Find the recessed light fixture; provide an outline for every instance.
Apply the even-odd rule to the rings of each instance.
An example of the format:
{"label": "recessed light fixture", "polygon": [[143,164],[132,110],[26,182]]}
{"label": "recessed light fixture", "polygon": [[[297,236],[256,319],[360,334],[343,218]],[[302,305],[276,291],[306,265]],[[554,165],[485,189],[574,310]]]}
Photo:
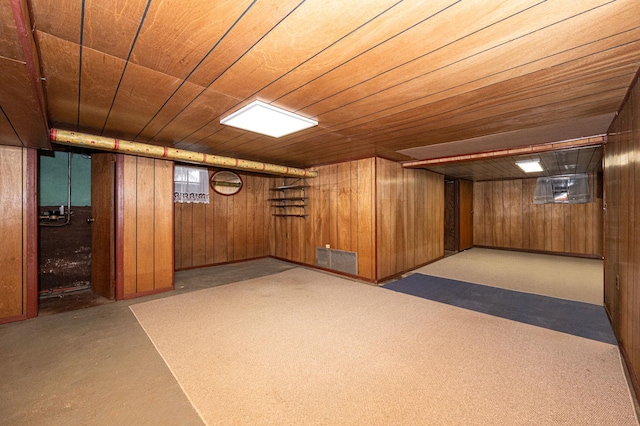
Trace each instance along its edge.
{"label": "recessed light fixture", "polygon": [[273,106],[260,101],[256,100],[221,120],[219,123],[274,137],[279,137],[312,127],[318,125],[317,121],[296,114]]}
{"label": "recessed light fixture", "polygon": [[516,161],[516,165],[519,167],[526,173],[542,172],[543,170],[539,160],[526,160],[522,161]]}

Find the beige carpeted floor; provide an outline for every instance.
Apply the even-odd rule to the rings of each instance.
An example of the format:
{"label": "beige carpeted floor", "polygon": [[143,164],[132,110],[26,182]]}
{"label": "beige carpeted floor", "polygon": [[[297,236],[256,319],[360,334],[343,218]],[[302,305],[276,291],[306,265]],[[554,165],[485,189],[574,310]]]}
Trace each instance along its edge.
{"label": "beige carpeted floor", "polygon": [[600,305],[603,305],[603,260],[591,259],[480,248],[472,248],[415,270],[414,273],[418,273],[514,290]]}
{"label": "beige carpeted floor", "polygon": [[133,312],[206,424],[353,425],[425,424],[434,425],[558,425],[638,425],[616,346],[473,312],[314,271],[297,268],[282,273],[130,306]]}

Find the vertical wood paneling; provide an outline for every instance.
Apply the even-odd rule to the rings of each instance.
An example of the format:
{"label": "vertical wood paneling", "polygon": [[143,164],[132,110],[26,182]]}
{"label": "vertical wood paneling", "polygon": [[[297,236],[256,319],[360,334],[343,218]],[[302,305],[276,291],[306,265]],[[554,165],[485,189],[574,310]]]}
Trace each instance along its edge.
{"label": "vertical wood paneling", "polygon": [[230,214],[232,219],[233,227],[233,231],[230,236],[230,241],[232,248],[232,256],[231,260],[235,261],[249,258],[247,254],[248,252],[247,248],[248,242],[247,238],[248,230],[248,209],[247,211],[248,193],[254,189],[252,188],[244,188],[240,192],[230,197],[230,199],[233,210]]}
{"label": "vertical wood paneling", "polygon": [[125,155],[117,158],[123,162],[124,171],[123,180],[123,199],[124,203],[123,210],[123,235],[122,237],[124,245],[122,249],[123,253],[123,287],[125,296],[137,293],[137,264],[138,260],[137,253],[137,184],[137,157]]}
{"label": "vertical wood paneling", "polygon": [[[374,201],[373,194],[374,158],[361,160],[317,167],[318,177],[304,182],[307,186],[307,218],[295,218],[271,218],[275,231],[276,257],[311,265],[315,265],[316,248],[329,244],[334,249],[358,252],[358,276],[374,281],[376,276],[375,264],[374,225]],[[273,181],[273,186],[283,184],[281,179]],[[281,249],[286,245],[288,250]]]}
{"label": "vertical wood paneling", "polygon": [[545,205],[533,204],[536,179],[488,181],[474,183],[474,245],[492,247],[555,252],[560,253],[601,256],[603,252],[602,241],[602,199],[594,198],[590,204],[573,205],[565,204]]}
{"label": "vertical wood paneling", "polygon": [[509,239],[511,247],[522,248],[523,212],[522,205],[522,180],[512,180],[508,182],[510,200],[509,207],[510,205],[509,216]]}
{"label": "vertical wood paneling", "polygon": [[2,221],[0,221],[0,233],[2,237],[2,247],[0,251],[0,267],[3,271],[0,275],[0,323],[5,319],[21,316],[25,314],[26,271],[24,261],[27,257],[25,232],[26,204],[24,203],[26,174],[25,165],[26,149],[0,146],[0,195],[0,203],[3,207]]}
{"label": "vertical wood paneling", "polygon": [[190,203],[181,204],[181,213],[180,217],[182,221],[179,225],[181,236],[180,240],[181,242],[181,267],[186,268],[194,266],[193,261],[193,237],[194,229],[193,216],[194,204]]}
{"label": "vertical wood paneling", "polygon": [[136,271],[137,281],[137,293],[150,291],[154,289],[154,278],[153,274],[154,268],[154,218],[155,202],[154,197],[155,173],[154,160],[149,158],[140,157],[136,157],[137,163],[137,167],[135,171],[137,174],[136,220],[136,249],[137,267]]}
{"label": "vertical wood paneling", "polygon": [[358,173],[357,194],[358,215],[357,234],[358,270],[360,275],[367,278],[375,279],[375,266],[374,219],[374,208],[375,204],[374,195],[374,184],[375,180],[374,176],[375,166],[374,159],[365,159],[357,162]]}
{"label": "vertical wood paneling", "polygon": [[339,219],[338,214],[338,198],[339,190],[338,181],[339,177],[338,172],[338,164],[329,165],[329,233],[329,242],[332,248],[338,248],[339,243],[338,240]]}
{"label": "vertical wood paneling", "polygon": [[395,264],[395,256],[392,251],[392,246],[390,242],[390,237],[392,233],[392,226],[395,225],[390,214],[396,206],[392,206],[391,193],[391,186],[392,178],[390,175],[390,162],[376,158],[376,187],[377,191],[376,198],[377,210],[376,214],[377,226],[376,234],[377,238],[376,244],[377,250],[377,277],[384,277],[392,275]]}
{"label": "vertical wood paneling", "polygon": [[637,182],[640,175],[640,87],[636,81],[626,102],[610,128],[605,153],[604,165],[606,210],[605,305],[623,353],[636,393],[640,393],[640,251],[636,246],[640,240],[640,227],[635,223],[640,215],[640,186]]}
{"label": "vertical wood paneling", "polygon": [[115,182],[115,155],[111,153],[92,153],[91,158],[91,215],[94,220],[91,226],[91,284],[93,292],[109,299],[114,299],[115,277],[115,214],[114,210],[115,202],[114,186]]}
{"label": "vertical wood paneling", "polygon": [[485,237],[485,225],[486,221],[484,215],[485,210],[484,203],[484,192],[486,186],[484,182],[478,182],[473,185],[473,227],[473,244],[480,245],[487,245]]}
{"label": "vertical wood paneling", "polygon": [[181,236],[182,220],[182,203],[174,203],[174,216],[175,220],[174,237],[174,260],[175,268],[178,269],[182,267],[182,261],[181,257],[182,253],[182,240]]}
{"label": "vertical wood paneling", "polygon": [[191,246],[191,260],[187,261],[193,265],[199,265],[206,264],[206,232],[193,232],[193,228],[205,230],[206,226],[206,204],[196,203],[198,204],[191,204],[192,225],[191,234],[192,243]]}
{"label": "vertical wood paneling", "polygon": [[[197,204],[175,203],[176,216],[175,223],[176,245],[175,252],[181,254],[180,262],[175,265],[176,269],[181,269],[219,264],[267,256],[270,252],[270,239],[269,234],[270,218],[268,197],[275,195],[269,192],[270,183],[275,179],[268,177],[237,172],[243,181],[243,187],[240,192],[232,196],[219,195],[209,187],[210,204]],[[209,171],[209,178],[215,172]]]}
{"label": "vertical wood paneling", "polygon": [[[403,272],[443,256],[444,252],[444,177],[421,169],[404,169],[397,163],[377,158],[376,162],[377,214],[377,260],[378,280]],[[413,230],[413,235],[408,234]]]}
{"label": "vertical wood paneling", "polygon": [[[213,264],[215,261],[215,240],[216,240],[214,232],[214,203],[210,200],[209,204],[205,204],[204,225],[205,253],[205,257],[204,264]],[[178,225],[178,218],[176,218],[176,228]],[[175,203],[175,205],[181,205],[181,203]],[[211,196],[211,188],[209,191]],[[177,228],[176,230],[176,236],[177,234]],[[178,245],[177,241],[175,245]]]}
{"label": "vertical wood paneling", "polygon": [[171,231],[173,229],[174,217],[172,216],[173,206],[173,163],[168,161],[154,160],[155,171],[154,204],[153,212],[154,216],[154,244],[153,248],[154,260],[154,275],[153,280],[154,284],[153,289],[171,288],[174,282],[173,275],[174,267],[174,263],[172,255],[174,245],[173,235]]}
{"label": "vertical wood paneling", "polygon": [[[210,201],[214,206],[214,215],[213,219],[214,223],[214,233],[212,237],[214,238],[214,263],[223,263],[229,261],[228,248],[228,210],[227,206],[229,197],[216,194],[210,189]],[[184,221],[185,225],[193,223],[187,217]],[[189,264],[189,267],[198,265]]]}
{"label": "vertical wood paneling", "polygon": [[473,183],[469,181],[461,180],[459,182],[459,250],[465,250],[473,246],[473,203],[474,199],[473,192]]}
{"label": "vertical wood paneling", "polygon": [[167,290],[173,288],[174,249],[173,244],[174,217],[172,213],[173,189],[173,162],[126,155],[122,155],[117,158],[122,164],[123,172],[122,177],[123,181],[116,184],[123,190],[121,213],[123,217],[122,228],[116,231],[123,233],[115,238],[119,242],[116,249],[122,252],[122,282],[116,285],[122,286],[122,291],[116,292],[126,298],[148,293]]}
{"label": "vertical wood paneling", "polygon": [[565,224],[565,210],[567,210],[564,205],[555,204],[548,206],[551,212],[551,251],[558,252],[565,252],[565,233],[566,229]]}

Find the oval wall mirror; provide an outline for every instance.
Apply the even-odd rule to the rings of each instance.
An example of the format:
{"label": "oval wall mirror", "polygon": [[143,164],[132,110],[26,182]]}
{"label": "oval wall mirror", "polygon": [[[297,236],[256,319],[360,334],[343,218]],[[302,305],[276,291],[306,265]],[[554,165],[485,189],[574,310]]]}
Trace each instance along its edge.
{"label": "oval wall mirror", "polygon": [[227,196],[236,194],[240,191],[243,185],[242,179],[236,173],[229,171],[219,171],[212,175],[210,182],[211,187],[216,193]]}

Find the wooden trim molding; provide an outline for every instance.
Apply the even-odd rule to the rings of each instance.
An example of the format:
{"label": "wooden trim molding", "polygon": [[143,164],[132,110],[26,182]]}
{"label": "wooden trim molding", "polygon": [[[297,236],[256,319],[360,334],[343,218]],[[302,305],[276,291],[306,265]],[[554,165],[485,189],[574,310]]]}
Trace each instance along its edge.
{"label": "wooden trim molding", "polygon": [[38,154],[36,149],[26,149],[27,160],[26,181],[26,194],[23,195],[26,199],[26,219],[27,223],[26,240],[27,249],[26,287],[26,318],[32,318],[37,316],[38,310],[38,203]]}
{"label": "wooden trim molding", "polygon": [[168,287],[141,292],[125,295],[122,298],[117,300],[126,300],[133,299],[146,296],[162,293],[169,291],[173,291],[175,287],[171,286],[173,287]]}

